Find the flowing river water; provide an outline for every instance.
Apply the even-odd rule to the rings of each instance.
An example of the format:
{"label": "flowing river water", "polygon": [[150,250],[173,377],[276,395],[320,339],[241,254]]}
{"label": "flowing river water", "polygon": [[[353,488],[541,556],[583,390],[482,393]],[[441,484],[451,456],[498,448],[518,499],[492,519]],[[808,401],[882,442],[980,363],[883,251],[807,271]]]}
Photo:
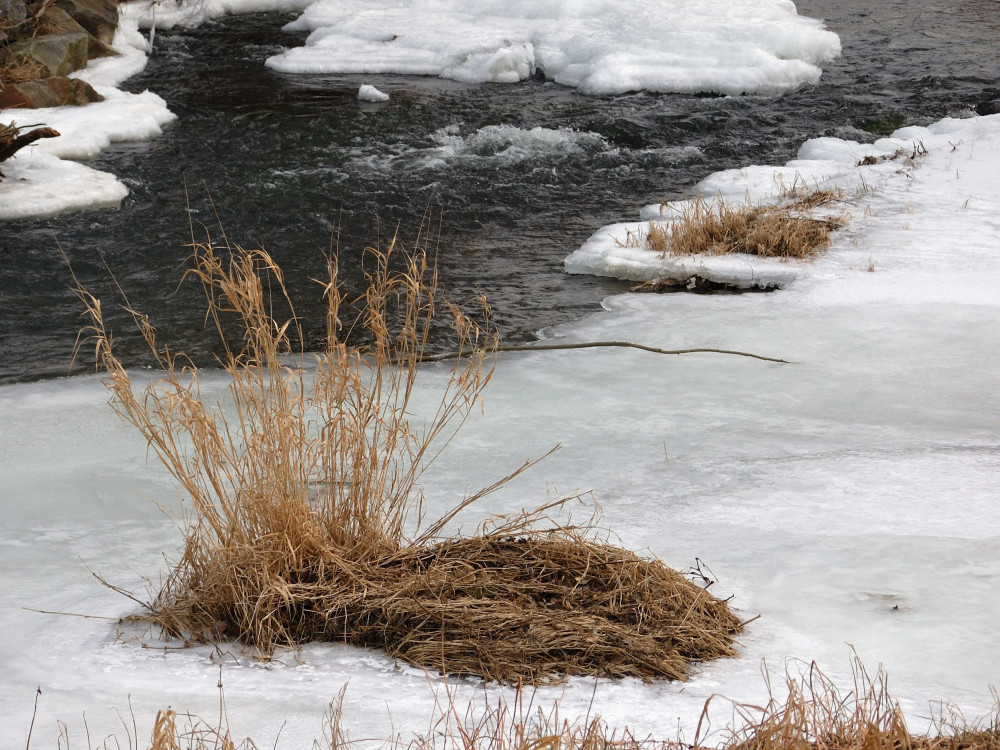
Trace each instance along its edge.
{"label": "flowing river water", "polygon": [[[530,341],[540,328],[595,312],[603,296],[628,288],[614,280],[565,275],[562,260],[603,224],[635,218],[643,204],[684,195],[698,179],[720,169],[787,162],[805,139],[825,134],[868,141],[904,125],[1000,110],[1000,3],[995,0],[843,0],[837,3],[800,0],[799,13],[823,19],[842,38],[843,55],[825,68],[820,84],[780,97],[721,97],[638,93],[609,97],[586,96],[545,81],[474,85],[410,76],[287,75],[264,68],[265,58],[302,40],[280,29],[292,15],[266,14],[232,17],[187,30],[160,31],[147,70],[124,84],[129,91],[153,90],[179,117],[156,141],[111,146],[92,165],[117,175],[131,189],[121,208],[0,224],[0,383],[53,377],[90,368],[86,352],[70,366],[82,311],[72,292],[64,254],[83,283],[101,296],[130,364],[143,364],[141,345],[121,311],[109,268],[136,308],[149,313],[165,341],[205,362],[213,349],[197,287],[178,284],[190,250],[190,217],[200,240],[207,231],[247,247],[264,246],[282,266],[306,323],[308,343],[320,340],[319,287],[310,280],[324,275],[326,252],[337,249],[348,295],[360,289],[363,248],[386,240],[398,227],[403,240],[413,240],[423,217],[430,214],[442,285],[459,302],[484,292],[506,342]],[[371,83],[392,96],[385,105],[358,102],[358,84]]]}

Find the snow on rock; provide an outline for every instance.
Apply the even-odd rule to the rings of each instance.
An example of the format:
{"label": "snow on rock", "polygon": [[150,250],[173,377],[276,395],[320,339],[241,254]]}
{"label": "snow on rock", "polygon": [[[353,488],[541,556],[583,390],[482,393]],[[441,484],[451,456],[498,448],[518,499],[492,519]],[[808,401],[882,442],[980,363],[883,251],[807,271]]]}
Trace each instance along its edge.
{"label": "snow on rock", "polygon": [[612,94],[630,91],[747,93],[778,94],[818,81],[822,64],[840,54],[840,39],[814,19],[799,16],[789,0],[709,0],[695,4],[681,0],[642,4],[618,0],[589,0],[570,4],[556,0],[493,0],[476,4],[474,11],[461,0],[420,0],[403,4],[389,0],[318,0],[286,28],[311,32],[305,44],[268,59],[267,65],[281,71],[307,73],[392,73],[440,76],[466,82],[516,82],[540,73],[548,79],[590,94]]}
{"label": "snow on rock", "polygon": [[373,85],[364,84],[359,87],[358,97],[359,101],[379,103],[389,101],[389,95],[381,91]]}

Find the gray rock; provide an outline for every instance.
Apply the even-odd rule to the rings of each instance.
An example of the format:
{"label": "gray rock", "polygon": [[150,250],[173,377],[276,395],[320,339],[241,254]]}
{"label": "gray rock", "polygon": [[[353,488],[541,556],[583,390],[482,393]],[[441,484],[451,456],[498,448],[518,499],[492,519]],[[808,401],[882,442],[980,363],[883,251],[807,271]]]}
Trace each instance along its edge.
{"label": "gray rock", "polygon": [[81,32],[88,34],[88,59],[117,55],[118,53],[109,45],[99,40],[85,29],[63,9],[56,6],[49,6],[42,15],[42,23],[48,34],[75,33]]}
{"label": "gray rock", "polygon": [[58,0],[55,4],[66,12],[91,34],[106,44],[111,44],[118,24],[118,5],[116,0]]}
{"label": "gray rock", "polygon": [[7,45],[6,60],[32,61],[40,68],[42,77],[64,76],[71,72],[86,67],[89,36],[84,32],[74,32],[35,37],[21,40]]}

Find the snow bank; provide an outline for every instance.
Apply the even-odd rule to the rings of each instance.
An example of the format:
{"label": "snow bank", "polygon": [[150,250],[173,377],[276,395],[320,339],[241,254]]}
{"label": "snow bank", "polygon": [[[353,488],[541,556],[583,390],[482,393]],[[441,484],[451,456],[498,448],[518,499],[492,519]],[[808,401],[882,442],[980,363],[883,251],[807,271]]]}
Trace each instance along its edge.
{"label": "snow bank", "polygon": [[[947,119],[928,128],[908,127],[870,145],[828,137],[810,140],[799,149],[798,158],[781,167],[756,166],[714,173],[696,185],[695,193],[705,200],[723,200],[728,203],[773,202],[790,188],[841,190],[845,201],[836,209],[846,214],[849,222],[841,234],[848,238],[888,220],[876,217],[878,206],[906,195],[904,205],[913,207],[913,196],[928,190],[948,195],[956,188],[969,193],[960,201],[930,201],[902,224],[922,231],[906,233],[905,244],[926,243],[918,257],[907,254],[898,259],[879,252],[869,257],[840,243],[816,261],[769,259],[746,255],[662,257],[639,246],[650,221],[668,223],[670,214],[682,212],[691,200],[646,206],[639,211],[640,221],[604,226],[564,261],[567,272],[609,276],[639,282],[699,276],[744,287],[763,285],[785,287],[800,277],[826,278],[856,270],[883,269],[906,275],[907,283],[867,294],[914,294],[918,289],[942,299],[969,295],[971,281],[975,299],[993,294],[968,275],[977,275],[994,248],[990,235],[962,237],[962,263],[956,263],[954,242],[940,242],[937,227],[947,224],[953,211],[960,210],[993,228],[997,219],[976,211],[976,205],[991,204],[997,191],[991,185],[981,157],[992,157],[1000,119],[992,116],[972,119]],[[843,291],[855,295],[881,286],[877,283]]]}
{"label": "snow bank", "polygon": [[747,93],[778,94],[819,80],[822,64],[840,54],[839,38],[815,20],[799,16],[790,0],[710,0],[695,4],[681,0],[641,4],[619,0],[591,0],[569,4],[555,0],[493,0],[476,4],[474,12],[461,0],[420,0],[404,4],[387,0],[318,0],[287,28],[311,32],[304,47],[294,48],[267,60],[269,66],[281,71],[307,73],[392,73],[440,76],[466,82],[516,82],[542,72],[546,78],[589,94],[612,94],[630,91]]}
{"label": "snow bank", "polygon": [[59,131],[60,137],[40,141],[4,163],[5,180],[0,181],[0,220],[47,216],[74,210],[117,207],[129,190],[114,176],[79,163],[95,156],[114,142],[144,140],[160,135],[163,126],[175,118],[161,98],[149,91],[137,94],[120,91],[116,86],[142,69],[146,63],[145,42],[134,22],[122,19],[113,44],[121,56],[98,59],[73,75],[89,82],[105,100],[78,107],[43,108],[32,110],[0,110],[0,122],[25,122],[42,123]]}

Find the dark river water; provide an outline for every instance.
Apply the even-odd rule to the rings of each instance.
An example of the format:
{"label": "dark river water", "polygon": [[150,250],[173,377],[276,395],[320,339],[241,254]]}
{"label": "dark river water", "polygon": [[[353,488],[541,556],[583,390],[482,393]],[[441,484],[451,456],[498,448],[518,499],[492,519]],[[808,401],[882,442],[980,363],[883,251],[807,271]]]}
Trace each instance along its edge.
{"label": "dark river water", "polygon": [[[823,19],[842,38],[843,56],[827,66],[819,84],[779,98],[637,94],[592,98],[544,81],[475,85],[406,76],[311,76],[279,74],[262,66],[267,56],[303,40],[280,30],[290,16],[266,14],[228,18],[193,30],[159,31],[148,68],[124,86],[131,91],[151,90],[162,96],[179,118],[152,142],[114,145],[92,164],[117,175],[131,189],[120,210],[77,213],[50,219],[0,223],[0,383],[45,378],[90,369],[86,354],[71,368],[71,353],[82,321],[61,250],[83,282],[102,297],[129,363],[143,364],[141,349],[116,301],[107,263],[137,309],[148,312],[165,340],[207,362],[212,346],[194,284],[177,286],[189,251],[189,214],[218,238],[222,226],[232,242],[266,248],[284,268],[311,341],[319,336],[319,288],[309,279],[323,275],[324,255],[335,243],[349,292],[359,290],[362,250],[398,229],[404,241],[414,236],[424,215],[433,215],[441,280],[450,297],[460,301],[485,293],[505,341],[529,341],[540,328],[595,312],[603,296],[626,289],[620,282],[564,274],[561,261],[603,224],[635,218],[642,204],[683,195],[697,181],[717,169],[788,161],[804,139],[825,134],[869,141],[900,126],[1000,109],[1000,1],[913,2],[906,0],[798,1],[799,13]],[[563,143],[517,151],[506,128],[571,128],[576,134]],[[392,96],[386,104],[358,103],[358,84],[370,82]]]}

